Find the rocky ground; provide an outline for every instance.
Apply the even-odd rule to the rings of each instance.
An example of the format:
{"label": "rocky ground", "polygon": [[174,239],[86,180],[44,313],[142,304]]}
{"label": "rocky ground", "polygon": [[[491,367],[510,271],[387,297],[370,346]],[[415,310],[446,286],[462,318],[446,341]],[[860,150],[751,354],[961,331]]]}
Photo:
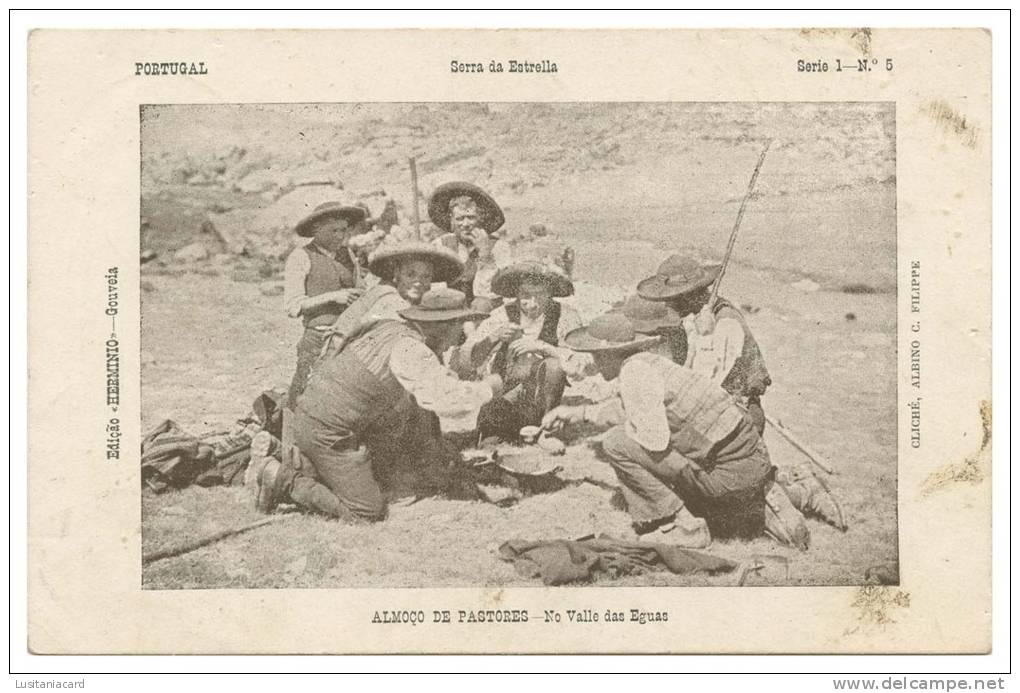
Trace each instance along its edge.
{"label": "rocky ground", "polygon": [[[790,579],[775,571],[751,579],[767,583],[858,584],[869,566],[896,561],[896,419],[895,168],[893,114],[879,106],[672,104],[608,104],[596,108],[566,104],[424,105],[336,107],[150,108],[143,116],[142,219],[142,363],[143,429],[170,417],[195,434],[225,429],[245,413],[259,391],[289,382],[300,328],[283,313],[280,269],[295,240],[290,230],[303,211],[335,195],[363,200],[378,213],[391,198],[404,218],[411,216],[407,156],[417,157],[423,195],[446,179],[467,179],[489,188],[506,209],[506,231],[521,255],[553,254],[569,244],[577,254],[578,309],[588,318],[627,293],[674,248],[719,258],[764,137],[775,138],[744,222],[722,293],[745,308],[775,381],[765,400],[765,409],[831,459],[839,472],[829,481],[845,505],[852,527],[846,535],[812,521],[813,547],[804,553],[776,547],[767,541],[717,543],[712,550],[742,562],[758,554],[781,554],[791,561]],[[268,586],[449,586],[529,584],[496,556],[495,547],[510,538],[574,537],[601,531],[627,535],[629,519],[613,500],[613,472],[595,459],[584,439],[569,445],[564,475],[571,483],[557,492],[527,497],[512,508],[435,498],[395,506],[385,524],[353,528],[315,517],[294,517],[145,568],[142,581],[149,588]],[[256,519],[242,488],[192,489],[143,498],[143,548],[147,552]],[[734,576],[695,579],[652,573],[619,581],[625,584],[728,584]],[[796,462],[798,453],[770,430],[766,439],[776,464]],[[538,223],[549,233],[536,238],[529,230]]]}

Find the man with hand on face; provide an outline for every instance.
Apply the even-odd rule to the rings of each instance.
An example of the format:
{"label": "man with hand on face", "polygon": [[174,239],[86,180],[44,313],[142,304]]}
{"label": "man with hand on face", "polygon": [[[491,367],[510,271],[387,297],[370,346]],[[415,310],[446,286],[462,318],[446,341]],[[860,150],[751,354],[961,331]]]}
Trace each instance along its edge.
{"label": "man with hand on face", "polygon": [[466,294],[469,303],[487,312],[499,304],[499,299],[489,291],[490,282],[496,270],[509,264],[513,255],[508,242],[496,236],[505,220],[502,210],[493,198],[481,188],[470,183],[457,181],[440,185],[432,194],[428,203],[428,213],[431,220],[440,230],[447,231],[432,242],[454,251],[465,265],[462,275],[447,285]]}
{"label": "man with hand on face", "polygon": [[580,376],[586,362],[584,356],[561,346],[564,335],[583,325],[578,312],[554,299],[573,295],[573,284],[560,268],[535,261],[523,261],[500,270],[491,283],[492,292],[508,300],[478,325],[465,342],[462,351],[468,354],[474,371],[484,371],[486,364],[503,379],[506,392],[485,406],[479,416],[479,431],[483,437],[494,435],[506,440],[515,440],[523,426],[539,424],[544,414],[560,403],[569,376]]}
{"label": "man with hand on face", "polygon": [[502,388],[499,376],[491,376],[483,382],[462,382],[442,365],[437,355],[461,339],[463,322],[481,318],[479,313],[466,307],[464,294],[448,288],[427,291],[419,303],[398,312],[402,320],[381,320],[351,342],[339,353],[320,360],[312,371],[307,388],[300,397],[294,419],[294,441],[300,454],[286,465],[269,458],[260,461],[253,490],[257,510],[269,513],[280,501],[289,500],[305,508],[347,521],[381,521],[386,515],[386,502],[374,472],[397,456],[421,469],[434,470],[437,476],[444,475],[445,464],[456,454],[442,438],[443,432],[460,433],[474,429],[479,408]]}
{"label": "man with hand on face", "polygon": [[297,365],[288,394],[288,408],[292,409],[305,386],[311,366],[322,350],[328,328],[363,291],[356,286],[356,266],[351,254],[347,252],[347,242],[358,233],[367,216],[365,207],[345,205],[337,202],[329,202],[318,206],[295,226],[296,235],[311,239],[307,244],[292,251],[285,264],[285,304],[289,316],[303,319],[304,332],[297,346]]}

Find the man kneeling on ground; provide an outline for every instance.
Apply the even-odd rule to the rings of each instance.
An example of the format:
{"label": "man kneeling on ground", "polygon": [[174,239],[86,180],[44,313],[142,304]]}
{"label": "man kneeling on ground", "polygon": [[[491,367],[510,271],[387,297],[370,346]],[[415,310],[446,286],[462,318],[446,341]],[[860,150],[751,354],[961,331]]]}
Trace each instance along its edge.
{"label": "man kneeling on ground", "polygon": [[428,291],[418,305],[399,311],[405,321],[380,321],[337,354],[323,359],[314,366],[308,385],[299,400],[294,419],[294,440],[299,458],[284,465],[270,458],[260,461],[254,489],[257,509],[268,513],[280,502],[287,499],[305,508],[348,521],[379,521],[386,516],[386,501],[372,469],[398,454],[441,475],[452,452],[442,438],[442,431],[463,432],[475,427],[479,408],[501,389],[501,379],[494,375],[482,382],[461,382],[443,366],[437,356],[462,338],[462,322],[483,317],[465,306],[464,294],[454,290],[443,288]]}

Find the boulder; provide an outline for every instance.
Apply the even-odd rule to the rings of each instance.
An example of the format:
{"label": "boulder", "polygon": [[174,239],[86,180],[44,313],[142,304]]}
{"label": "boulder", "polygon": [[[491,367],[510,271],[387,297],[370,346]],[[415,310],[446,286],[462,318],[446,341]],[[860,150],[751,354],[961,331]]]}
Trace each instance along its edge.
{"label": "boulder", "polygon": [[208,258],[210,254],[208,248],[201,242],[195,242],[178,249],[174,254],[174,259],[180,262],[197,262]]}

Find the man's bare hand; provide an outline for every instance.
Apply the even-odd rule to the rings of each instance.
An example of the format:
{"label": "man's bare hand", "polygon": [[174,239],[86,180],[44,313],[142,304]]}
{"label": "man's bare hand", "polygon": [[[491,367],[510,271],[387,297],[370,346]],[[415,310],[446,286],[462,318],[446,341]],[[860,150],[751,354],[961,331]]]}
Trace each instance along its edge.
{"label": "man's bare hand", "polygon": [[508,352],[510,356],[514,358],[527,353],[533,353],[548,354],[550,350],[550,345],[535,337],[525,336],[512,342],[509,346]]}
{"label": "man's bare hand", "polygon": [[542,420],[541,426],[544,430],[551,431],[558,431],[566,424],[575,424],[583,422],[584,406],[559,405],[546,413]]}
{"label": "man's bare hand", "polygon": [[706,304],[694,318],[694,322],[695,328],[698,334],[704,336],[710,335],[714,332],[716,323],[715,316],[710,307]]}
{"label": "man's bare hand", "polygon": [[502,342],[507,343],[513,341],[521,336],[521,328],[519,324],[515,323],[508,323],[497,330],[492,336],[493,342]]}

